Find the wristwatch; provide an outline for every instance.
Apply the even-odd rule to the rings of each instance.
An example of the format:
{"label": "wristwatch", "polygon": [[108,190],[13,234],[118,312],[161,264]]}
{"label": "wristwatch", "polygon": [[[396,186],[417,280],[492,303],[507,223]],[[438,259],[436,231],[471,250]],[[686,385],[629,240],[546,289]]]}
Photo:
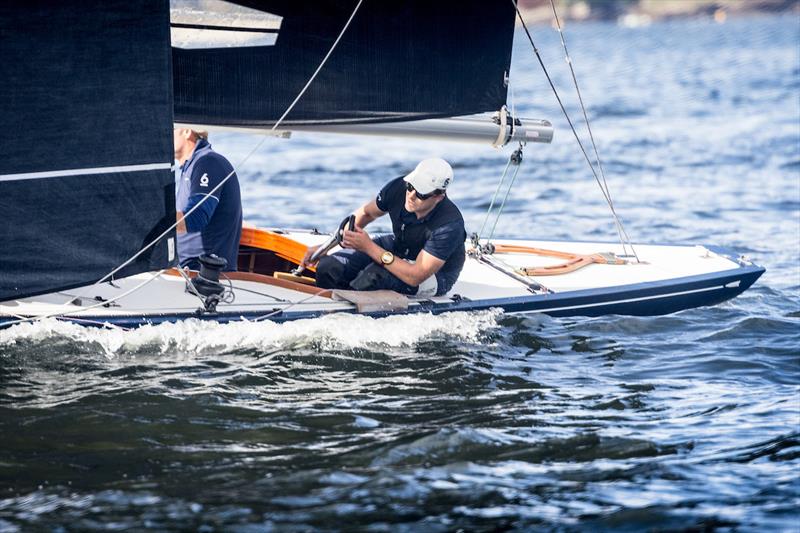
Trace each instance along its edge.
{"label": "wristwatch", "polygon": [[384,266],[388,266],[388,265],[392,264],[395,258],[393,253],[389,251],[385,251],[380,255],[381,262]]}

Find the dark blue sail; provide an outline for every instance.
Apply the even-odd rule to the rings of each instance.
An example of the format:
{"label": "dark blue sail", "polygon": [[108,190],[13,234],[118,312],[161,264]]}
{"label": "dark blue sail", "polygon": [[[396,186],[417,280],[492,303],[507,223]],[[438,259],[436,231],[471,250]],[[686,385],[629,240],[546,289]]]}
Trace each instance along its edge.
{"label": "dark blue sail", "polygon": [[[320,0],[312,3],[283,0],[243,0],[207,3],[173,0],[172,14],[167,0],[37,0],[25,1],[0,2],[0,44],[5,59],[0,64],[0,130],[4,133],[0,154],[0,301],[68,289],[98,280],[169,228],[175,219],[171,134],[174,109],[176,121],[200,124],[269,127],[281,116],[328,52],[353,11],[357,0]],[[515,14],[511,3],[462,0],[384,2],[365,0],[324,68],[288,118],[286,124],[401,121],[495,111],[505,103]],[[170,265],[175,260],[172,234],[115,275],[121,277]],[[234,11],[232,18],[213,10]]]}
{"label": "dark blue sail", "polygon": [[[364,0],[347,31],[313,83],[283,124],[363,123],[413,120],[497,111],[506,101],[506,78],[510,64],[515,12],[512,2],[477,0],[417,0],[391,1]],[[275,123],[304,86],[334,42],[356,6],[358,0],[322,0],[311,2],[280,0],[236,0],[241,10],[228,18],[222,11],[216,17],[200,16],[193,23],[191,15],[173,11],[175,115],[178,122],[198,124],[267,127]],[[194,32],[196,43],[188,38]]]}
{"label": "dark blue sail", "polygon": [[[0,131],[4,132],[0,148],[0,301],[80,286],[97,280],[136,253],[175,221],[174,184],[170,168],[172,161],[172,103],[169,7],[167,0],[49,0],[0,2],[0,81]],[[116,275],[121,277],[170,265],[175,250],[167,238]]]}

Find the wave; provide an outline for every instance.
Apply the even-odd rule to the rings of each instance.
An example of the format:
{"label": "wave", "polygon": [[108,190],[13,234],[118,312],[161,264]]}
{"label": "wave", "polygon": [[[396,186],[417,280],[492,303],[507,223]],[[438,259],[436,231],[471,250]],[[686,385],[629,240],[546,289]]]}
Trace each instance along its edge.
{"label": "wave", "polygon": [[477,462],[496,461],[522,461],[535,464],[552,461],[567,462],[588,462],[601,459],[620,460],[676,454],[680,448],[673,445],[662,445],[643,439],[604,436],[591,432],[583,433],[563,438],[547,438],[535,443],[524,436],[509,434],[496,429],[448,428],[379,450],[372,462],[373,467],[423,465],[440,465],[469,460]]}
{"label": "wave", "polygon": [[648,111],[642,108],[632,107],[620,102],[615,102],[607,105],[592,106],[590,110],[593,120],[597,120],[605,118],[636,118],[646,116],[648,115]]}
{"label": "wave", "polygon": [[748,463],[765,458],[771,461],[794,461],[800,459],[800,432],[794,432],[763,441],[752,444],[744,448],[738,448],[727,452],[715,460],[721,462]]}
{"label": "wave", "polygon": [[87,328],[55,319],[50,319],[17,325],[0,332],[0,346],[7,355],[57,348],[62,351],[67,343],[82,353],[100,352],[110,358],[121,354],[226,352],[252,349],[259,353],[278,348],[314,347],[323,351],[358,348],[411,346],[426,338],[439,336],[469,343],[479,341],[483,333],[495,327],[500,310],[448,313],[440,315],[416,314],[378,318],[349,314],[335,314],[319,318],[282,323],[245,321],[225,324],[192,319],[180,322],[141,327],[131,332],[117,328],[101,329]]}
{"label": "wave", "polygon": [[727,328],[700,339],[701,342],[737,339],[750,337],[772,339],[789,339],[793,338],[797,341],[800,340],[800,335],[798,335],[798,325],[796,320],[785,320],[776,318],[756,317],[749,317],[741,320]]}

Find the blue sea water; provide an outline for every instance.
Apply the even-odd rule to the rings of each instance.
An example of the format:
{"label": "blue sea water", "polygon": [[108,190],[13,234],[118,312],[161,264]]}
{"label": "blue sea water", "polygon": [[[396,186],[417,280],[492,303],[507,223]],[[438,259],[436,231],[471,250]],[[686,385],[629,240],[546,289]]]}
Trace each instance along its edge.
{"label": "blue sea water", "polygon": [[[618,213],[636,242],[716,244],[734,248],[768,269],[744,295],[720,305],[660,317],[520,318],[493,312],[373,319],[343,315],[285,324],[166,325],[130,331],[88,329],[57,322],[20,325],[0,332],[0,531],[122,529],[252,531],[364,530],[368,531],[641,530],[799,531],[800,519],[800,19],[795,15],[730,18],[724,25],[701,19],[660,22],[644,28],[621,28],[609,23],[569,24],[566,37]],[[329,228],[422,157],[442,156],[452,161],[457,175],[450,195],[463,210],[470,232],[479,228],[510,151],[474,145],[304,134],[288,139],[269,138],[239,168],[247,219],[261,226]],[[521,31],[517,33],[512,68],[513,105],[519,116],[552,120],[557,129],[553,144],[526,146],[524,166],[497,230],[498,237],[612,241],[617,238],[608,209]],[[533,26],[533,37],[575,123],[581,116],[556,31]],[[242,161],[262,137],[212,132],[212,143],[235,163]]]}

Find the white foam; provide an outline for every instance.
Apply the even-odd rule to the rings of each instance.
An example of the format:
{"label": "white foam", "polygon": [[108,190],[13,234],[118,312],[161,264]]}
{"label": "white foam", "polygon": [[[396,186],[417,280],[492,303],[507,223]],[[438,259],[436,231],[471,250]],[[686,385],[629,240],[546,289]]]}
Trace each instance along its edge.
{"label": "white foam", "polygon": [[280,324],[271,322],[239,322],[224,324],[193,319],[180,322],[143,327],[128,331],[117,328],[89,328],[53,319],[21,324],[0,331],[0,347],[24,343],[46,343],[54,339],[67,339],[100,347],[109,358],[122,353],[154,352],[161,353],[188,352],[192,353],[230,351],[244,348],[267,349],[280,347],[315,346],[325,350],[358,348],[411,346],[423,339],[436,336],[458,339],[465,342],[479,342],[482,333],[497,326],[496,321],[502,311],[491,311],[449,313],[440,315],[422,314],[402,315],[376,319],[362,315],[336,314],[315,319],[299,320]]}

